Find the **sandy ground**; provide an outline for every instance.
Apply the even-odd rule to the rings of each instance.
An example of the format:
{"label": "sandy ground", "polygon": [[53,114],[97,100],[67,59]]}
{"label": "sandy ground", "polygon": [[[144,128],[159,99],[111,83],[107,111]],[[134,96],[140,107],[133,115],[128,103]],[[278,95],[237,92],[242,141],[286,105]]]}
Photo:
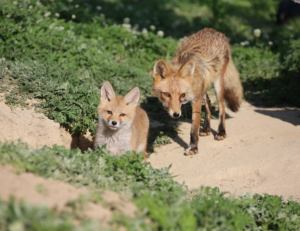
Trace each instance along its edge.
{"label": "sandy ground", "polygon": [[[0,101],[0,141],[4,142],[5,141],[17,143],[19,138],[23,142],[27,143],[31,147],[36,148],[40,148],[45,145],[51,147],[55,144],[58,145],[64,145],[68,149],[72,149],[78,147],[85,151],[87,148],[92,146],[92,137],[89,133],[85,135],[75,136],[70,134],[70,129],[66,128],[55,122],[49,119],[44,115],[40,113],[36,113],[33,107],[33,104],[38,102],[33,100],[28,102],[30,105],[30,110],[17,108],[12,108]],[[0,99],[1,101],[1,94]]]}
{"label": "sandy ground", "polygon": [[[215,141],[212,134],[206,137],[200,137],[199,144],[199,154],[191,157],[184,155],[184,151],[189,145],[191,121],[179,122],[180,135],[170,144],[156,149],[156,153],[152,154],[148,161],[156,168],[163,168],[172,164],[170,171],[178,177],[174,178],[180,183],[184,182],[191,189],[196,189],[202,186],[219,187],[221,191],[229,191],[233,194],[237,195],[249,192],[263,194],[279,195],[287,199],[292,195],[295,200],[300,200],[300,110],[292,110],[257,108],[244,101],[238,113],[233,113],[226,109],[227,115],[226,123],[227,137],[224,141]],[[83,150],[92,144],[92,135],[80,136],[71,136],[68,129],[61,127],[41,114],[37,114],[32,110],[12,109],[0,101],[0,141],[14,141],[20,139],[35,148],[45,145],[51,146],[55,144],[63,145],[67,148],[79,147]],[[214,135],[218,126],[218,120],[211,120],[212,132]]]}
{"label": "sandy ground", "polygon": [[[17,199],[24,199],[30,204],[46,206],[50,208],[57,209],[57,211],[72,211],[68,204],[69,201],[76,201],[81,196],[88,198],[88,191],[84,188],[77,188],[65,183],[51,179],[45,179],[30,173],[25,173],[17,174],[12,167],[0,165],[0,198],[4,200],[9,200],[10,196],[13,196]],[[130,202],[128,198],[111,191],[106,191],[101,195],[106,205],[102,205],[89,202],[85,204],[83,210],[76,211],[76,215],[79,212],[82,217],[101,221],[102,225],[107,226],[113,217],[113,212],[121,211],[121,212],[133,218],[137,209],[135,205]]]}
{"label": "sandy ground", "polygon": [[[178,176],[174,179],[181,183],[184,182],[191,189],[198,189],[201,185],[213,187],[219,187],[221,191],[228,191],[235,195],[244,194],[248,192],[257,193],[261,194],[265,193],[282,196],[287,200],[290,196],[299,201],[300,197],[300,110],[292,110],[257,108],[244,101],[238,113],[233,113],[226,109],[227,115],[226,124],[227,138],[222,141],[215,141],[213,135],[199,138],[199,154],[192,156],[184,156],[184,150],[188,147],[190,136],[191,121],[183,122],[178,122],[180,131],[179,137],[175,138],[171,144],[156,149],[156,154],[152,154],[148,160],[154,168],[161,168],[166,167],[172,164],[170,172]],[[218,120],[211,120],[212,133],[215,134],[218,127]]]}

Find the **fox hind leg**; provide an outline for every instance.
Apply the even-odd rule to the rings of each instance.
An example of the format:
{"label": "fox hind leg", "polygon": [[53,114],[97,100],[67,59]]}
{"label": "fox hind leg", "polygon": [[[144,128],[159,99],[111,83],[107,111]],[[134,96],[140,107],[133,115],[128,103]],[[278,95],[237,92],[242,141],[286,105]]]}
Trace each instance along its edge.
{"label": "fox hind leg", "polygon": [[219,108],[219,118],[220,122],[219,124],[218,131],[215,137],[216,140],[222,140],[226,138],[225,119],[225,110],[223,98],[224,94],[224,78],[225,77],[221,76],[214,82],[214,89],[217,97]]}
{"label": "fox hind leg", "polygon": [[209,97],[207,93],[206,92],[203,96],[203,99],[207,99],[203,101],[205,101],[205,118],[204,122],[203,127],[204,128],[200,129],[199,135],[202,136],[206,136],[210,135],[210,127],[211,111],[211,103],[209,99]]}

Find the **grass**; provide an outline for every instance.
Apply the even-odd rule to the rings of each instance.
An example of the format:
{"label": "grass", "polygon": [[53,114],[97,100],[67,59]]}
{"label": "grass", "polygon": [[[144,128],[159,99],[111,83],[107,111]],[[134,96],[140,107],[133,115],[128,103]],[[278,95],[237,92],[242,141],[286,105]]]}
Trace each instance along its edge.
{"label": "grass", "polygon": [[[29,0],[19,1],[5,0],[0,8],[0,92],[5,94],[6,103],[12,106],[28,106],[27,99],[38,99],[36,109],[57,122],[72,128],[74,134],[84,133],[90,130],[94,135],[97,121],[96,108],[99,102],[100,88],[105,80],[109,80],[118,94],[124,95],[136,85],[140,88],[142,95],[141,107],[145,108],[151,120],[162,122],[164,126],[150,129],[148,150],[152,152],[154,147],[170,143],[170,136],[177,136],[177,128],[157,100],[151,96],[152,70],[155,61],[160,58],[170,60],[182,38],[205,27],[212,27],[226,34],[230,39],[234,62],[239,70],[245,93],[245,100],[259,106],[300,107],[300,100],[298,93],[300,89],[299,68],[300,46],[300,21],[296,19],[280,26],[275,25],[275,15],[278,1],[267,0],[263,1],[226,0],[208,1],[189,0],[183,1],[106,0],[42,1]],[[248,195],[236,198],[228,197],[217,189],[206,188],[191,192],[186,187],[175,182],[167,169],[153,169],[148,163],[141,163],[141,156],[128,153],[121,157],[111,157],[104,147],[97,152],[87,151],[84,155],[78,150],[67,150],[57,146],[35,150],[22,145],[8,144],[0,144],[0,163],[10,164],[22,171],[32,172],[43,177],[51,177],[79,187],[87,187],[93,192],[90,200],[99,203],[99,191],[107,189],[128,194],[139,207],[141,212],[137,219],[116,218],[116,222],[132,230],[297,230],[299,226],[299,203],[270,195]],[[50,223],[57,226],[48,230],[70,229],[74,228],[67,218],[48,210],[43,210],[44,217],[38,217],[39,208],[34,208],[24,204],[11,201],[1,203],[0,229],[11,230],[26,228],[32,230],[39,225]],[[188,103],[183,109],[184,119],[190,118],[191,109]],[[11,208],[18,208],[24,211],[24,219],[11,212]],[[255,37],[253,33],[254,29],[260,29],[262,35]],[[38,187],[40,193],[47,193],[42,187]],[[149,223],[143,221],[150,218]]]}
{"label": "grass", "polygon": [[[57,122],[69,126],[75,134],[84,133],[89,129],[94,135],[97,121],[96,107],[99,102],[99,90],[104,81],[109,80],[119,94],[125,94],[135,86],[139,86],[150,118],[164,122],[168,120],[165,112],[160,108],[154,113],[157,103],[150,98],[152,81],[151,71],[156,59],[163,58],[169,61],[178,46],[178,38],[188,35],[204,27],[212,27],[224,33],[232,40],[234,61],[240,72],[245,89],[245,99],[257,105],[296,107],[300,105],[299,99],[295,94],[299,89],[297,58],[299,54],[298,46],[300,35],[297,31],[299,24],[297,20],[288,25],[279,27],[274,24],[274,16],[277,2],[271,1],[258,2],[234,1],[224,2],[220,0],[213,4],[207,1],[201,3],[190,1],[182,2],[154,1],[150,4],[141,0],[137,5],[132,1],[121,2],[117,1],[81,1],[65,2],[61,1],[49,2],[44,1],[38,2],[29,0],[16,2],[6,0],[1,10],[0,63],[0,79],[7,82],[0,87],[0,91],[6,93],[7,104],[26,106],[26,98],[40,99],[38,109]],[[136,22],[140,25],[139,29],[128,30],[119,24],[128,16],[133,28]],[[170,125],[154,133],[156,134],[177,132]],[[261,37],[254,37],[252,31],[261,24]],[[138,14],[148,14],[154,20],[149,22]],[[153,150],[153,142],[160,137],[150,138],[150,146],[149,150]],[[158,30],[164,31],[165,39],[155,34]],[[188,106],[184,118],[189,118],[190,110]],[[152,23],[157,28],[152,32],[149,27]],[[147,33],[141,31],[143,27],[148,28]],[[153,103],[147,109],[146,103]],[[59,17],[54,16],[58,13]]]}
{"label": "grass", "polygon": [[[83,155],[79,149],[68,150],[60,146],[46,147],[35,150],[20,143],[16,145],[12,143],[0,143],[0,163],[13,165],[20,172],[31,172],[46,178],[53,178],[73,185],[77,187],[87,187],[90,192],[89,200],[95,203],[101,203],[100,192],[107,189],[127,194],[139,208],[141,212],[138,213],[136,219],[130,219],[123,217],[116,218],[115,222],[126,227],[130,230],[235,230],[297,230],[300,224],[300,204],[290,198],[287,202],[281,197],[267,195],[249,194],[235,198],[231,196],[226,192],[220,192],[218,188],[203,188],[190,192],[187,187],[177,183],[169,172],[169,168],[159,169],[154,169],[147,163],[142,163],[142,154],[128,153],[120,157],[110,155],[104,147],[95,152],[88,150]],[[76,210],[76,201],[71,204]],[[39,187],[40,192],[45,193],[43,188]],[[8,225],[12,224],[13,219],[8,221]],[[9,206],[9,202],[2,205]],[[44,219],[46,225],[47,215]],[[49,210],[47,213],[53,214]],[[55,216],[59,219],[59,214]]]}
{"label": "grass", "polygon": [[48,209],[42,206],[36,206],[26,203],[24,200],[18,201],[15,198],[11,197],[8,202],[5,202],[0,199],[0,229],[2,230],[19,231],[23,230],[38,231],[42,230],[55,231],[77,231],[75,230],[91,231],[100,228],[99,224],[95,222],[89,221],[84,221],[80,224],[75,225],[73,222],[75,220],[71,213],[64,212],[59,214],[53,210]]}

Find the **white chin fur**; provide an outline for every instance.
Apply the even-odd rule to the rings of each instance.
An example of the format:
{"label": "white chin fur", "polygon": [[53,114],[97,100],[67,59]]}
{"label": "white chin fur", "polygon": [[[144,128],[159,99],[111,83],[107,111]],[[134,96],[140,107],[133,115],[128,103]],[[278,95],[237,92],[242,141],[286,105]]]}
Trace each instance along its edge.
{"label": "white chin fur", "polygon": [[107,126],[112,130],[118,130],[119,128],[119,127]]}

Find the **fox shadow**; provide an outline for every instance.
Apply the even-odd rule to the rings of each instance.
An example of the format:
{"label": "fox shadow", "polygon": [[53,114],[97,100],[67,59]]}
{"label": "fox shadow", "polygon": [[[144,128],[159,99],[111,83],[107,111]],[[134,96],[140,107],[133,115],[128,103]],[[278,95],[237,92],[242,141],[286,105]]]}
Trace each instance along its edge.
{"label": "fox shadow", "polygon": [[[186,104],[182,106],[182,117],[179,119],[172,119],[163,107],[156,97],[147,97],[140,105],[147,113],[150,120],[150,126],[148,140],[148,152],[154,152],[154,148],[163,145],[170,143],[170,139],[171,139],[185,149],[189,148],[189,144],[184,141],[178,134],[179,132],[178,125],[182,122],[187,122],[192,124],[192,108],[190,103]],[[212,115],[212,119],[218,119],[218,112],[214,105],[211,108]],[[201,123],[201,127],[203,126],[204,118],[204,104],[202,107]],[[211,128],[211,132],[214,137],[217,133],[217,131]],[[231,118],[226,112],[226,119]]]}

